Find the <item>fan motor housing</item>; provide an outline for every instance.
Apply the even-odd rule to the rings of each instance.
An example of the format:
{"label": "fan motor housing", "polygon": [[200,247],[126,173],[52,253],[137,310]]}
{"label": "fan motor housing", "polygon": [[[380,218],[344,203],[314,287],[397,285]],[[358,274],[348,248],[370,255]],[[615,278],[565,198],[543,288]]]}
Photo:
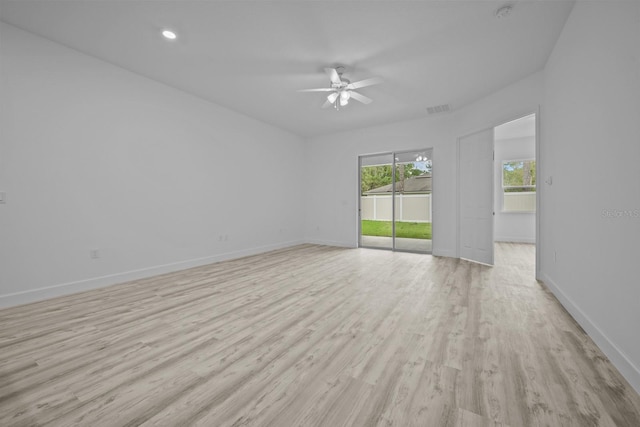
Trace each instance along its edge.
{"label": "fan motor housing", "polygon": [[343,79],[341,75],[340,78],[341,82],[339,83],[332,83],[331,86],[333,88],[340,89],[344,88],[348,85],[350,84],[350,80],[344,78]]}
{"label": "fan motor housing", "polygon": [[333,83],[332,82],[331,87],[337,89],[341,89],[345,88],[349,83],[350,85],[350,80],[343,78],[343,74],[345,70],[345,66],[336,66],[335,68],[336,72],[338,75],[341,82],[339,83]]}

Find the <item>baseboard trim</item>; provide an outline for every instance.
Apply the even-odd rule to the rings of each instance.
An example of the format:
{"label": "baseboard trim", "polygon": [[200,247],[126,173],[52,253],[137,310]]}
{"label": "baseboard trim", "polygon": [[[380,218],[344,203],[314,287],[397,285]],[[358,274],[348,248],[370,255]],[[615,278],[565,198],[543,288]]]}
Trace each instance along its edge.
{"label": "baseboard trim", "polygon": [[541,271],[540,278],[565,308],[592,339],[620,372],[635,390],[640,394],[640,369],[611,341],[608,338],[596,325],[561,289],[547,274]]}
{"label": "baseboard trim", "polygon": [[155,266],[124,272],[44,287],[22,292],[0,295],[0,308],[12,307],[76,293],[145,278],[213,263],[257,254],[302,244],[304,240],[295,240],[230,252]]}
{"label": "baseboard trim", "polygon": [[497,236],[499,237],[495,237],[494,241],[497,242],[518,243],[520,243],[535,244],[536,242],[535,238],[517,237],[501,236]]}
{"label": "baseboard trim", "polygon": [[433,247],[432,255],[442,257],[457,258],[455,252],[456,251],[446,250],[441,250],[434,248]]}
{"label": "baseboard trim", "polygon": [[[336,241],[323,240],[317,239],[306,239],[305,243],[322,245],[329,246],[341,247],[350,248],[356,248],[359,246],[348,243]],[[456,258],[456,255],[454,251],[446,250],[438,250],[434,248],[432,255],[435,256]]]}
{"label": "baseboard trim", "polygon": [[331,246],[349,248],[357,248],[357,245],[350,244],[345,242],[327,240],[315,239],[306,239],[304,243],[322,245],[327,246]]}

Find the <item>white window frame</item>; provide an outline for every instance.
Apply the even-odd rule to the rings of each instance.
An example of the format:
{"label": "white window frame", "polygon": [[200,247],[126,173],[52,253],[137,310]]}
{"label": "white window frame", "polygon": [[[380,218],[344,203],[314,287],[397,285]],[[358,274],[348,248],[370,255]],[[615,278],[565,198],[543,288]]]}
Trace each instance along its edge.
{"label": "white window frame", "polygon": [[501,166],[502,196],[502,201],[501,212],[509,214],[528,213],[536,213],[536,207],[532,210],[509,210],[505,209],[505,195],[509,193],[516,193],[512,192],[504,191],[507,189],[516,188],[531,189],[531,191],[526,191],[519,193],[531,193],[535,194],[537,191],[537,185],[529,185],[505,186],[504,179],[504,165],[508,163],[527,162],[536,162],[536,158],[529,158],[525,159],[517,159],[503,160]]}
{"label": "white window frame", "polygon": [[528,159],[518,159],[504,160],[502,161],[501,170],[501,178],[503,191],[504,193],[504,189],[511,188],[533,188],[535,193],[536,185],[525,185],[509,186],[505,186],[504,179],[504,165],[508,163],[525,162],[536,162],[536,158],[530,158]]}

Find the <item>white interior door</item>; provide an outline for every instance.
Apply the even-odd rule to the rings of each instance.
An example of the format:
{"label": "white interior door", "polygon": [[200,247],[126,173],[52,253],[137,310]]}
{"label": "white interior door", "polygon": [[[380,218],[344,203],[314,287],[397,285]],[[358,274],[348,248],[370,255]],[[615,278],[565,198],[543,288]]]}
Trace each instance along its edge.
{"label": "white interior door", "polygon": [[493,156],[494,130],[491,128],[459,139],[458,144],[459,174],[458,179],[459,185],[458,196],[459,256],[465,259],[490,265],[494,263],[493,212]]}

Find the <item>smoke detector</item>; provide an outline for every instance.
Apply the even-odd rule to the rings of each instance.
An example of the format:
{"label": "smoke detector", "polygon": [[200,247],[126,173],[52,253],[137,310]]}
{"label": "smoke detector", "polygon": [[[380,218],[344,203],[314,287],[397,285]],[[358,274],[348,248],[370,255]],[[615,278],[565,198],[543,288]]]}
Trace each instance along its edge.
{"label": "smoke detector", "polygon": [[511,14],[513,10],[513,6],[509,5],[505,5],[496,10],[495,14],[496,18],[501,19],[503,19],[508,18]]}

